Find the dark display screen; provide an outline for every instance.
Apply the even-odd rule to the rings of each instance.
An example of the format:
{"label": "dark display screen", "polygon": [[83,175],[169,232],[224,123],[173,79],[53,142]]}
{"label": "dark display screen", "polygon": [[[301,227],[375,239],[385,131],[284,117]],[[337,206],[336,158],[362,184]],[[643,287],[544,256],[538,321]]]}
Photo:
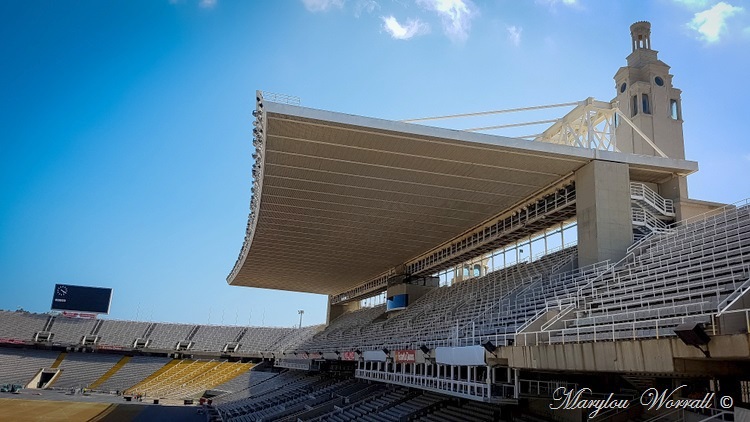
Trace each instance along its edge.
{"label": "dark display screen", "polygon": [[408,296],[409,295],[405,294],[394,295],[394,296],[387,299],[387,305],[386,310],[389,311],[394,310],[405,309],[408,305]]}
{"label": "dark display screen", "polygon": [[112,295],[112,288],[107,288],[89,287],[64,284],[56,284],[54,291],[51,309],[53,310],[86,312],[108,314]]}

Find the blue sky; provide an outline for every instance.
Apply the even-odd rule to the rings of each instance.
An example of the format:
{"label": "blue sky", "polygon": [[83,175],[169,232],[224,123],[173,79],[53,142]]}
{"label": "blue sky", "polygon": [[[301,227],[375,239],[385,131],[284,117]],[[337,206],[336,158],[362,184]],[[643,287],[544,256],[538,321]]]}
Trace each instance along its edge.
{"label": "blue sky", "polygon": [[224,282],[238,255],[244,235],[250,197],[252,111],[256,89],[299,96],[304,106],[391,119],[398,119],[575,101],[591,96],[609,101],[615,94],[612,78],[630,51],[629,24],[639,20],[652,21],[652,45],[672,68],[675,86],[682,89],[687,157],[698,161],[702,170],[689,179],[691,197],[730,203],[750,196],[750,146],[746,129],[750,41],[750,2],[737,0],[661,0],[651,1],[545,0],[473,2],[466,0],[318,0],[263,2],[217,0],[0,1],[0,219],[0,308],[48,312],[54,283],[114,287],[111,318],[202,323],[293,325],[298,321],[297,309],[305,309],[305,324],[325,320],[325,297],[229,286]]}

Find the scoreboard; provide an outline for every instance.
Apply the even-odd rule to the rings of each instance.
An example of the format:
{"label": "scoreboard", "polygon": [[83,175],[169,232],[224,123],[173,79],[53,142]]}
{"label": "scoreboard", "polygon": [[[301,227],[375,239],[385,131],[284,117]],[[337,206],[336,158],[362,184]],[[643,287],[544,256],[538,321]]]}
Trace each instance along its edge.
{"label": "scoreboard", "polygon": [[56,284],[54,290],[53,299],[51,309],[61,311],[69,311],[88,312],[102,314],[109,314],[112,295],[112,288],[89,287],[64,284]]}

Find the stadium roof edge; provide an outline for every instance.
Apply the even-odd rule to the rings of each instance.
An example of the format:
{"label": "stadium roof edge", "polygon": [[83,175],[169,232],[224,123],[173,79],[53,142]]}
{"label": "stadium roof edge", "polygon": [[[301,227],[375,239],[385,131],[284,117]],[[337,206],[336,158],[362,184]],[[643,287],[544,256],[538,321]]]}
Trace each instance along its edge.
{"label": "stadium roof edge", "polygon": [[530,200],[542,190],[568,180],[574,172],[593,160],[604,160],[629,164],[632,180],[658,183],[675,175],[684,176],[696,171],[699,165],[691,161],[599,150],[434,127],[309,108],[259,99],[255,125],[256,162],[253,172],[255,177],[247,235],[234,269],[227,278],[228,284],[325,294],[335,294],[352,288],[510,209],[518,203]]}
{"label": "stadium roof edge", "polygon": [[675,173],[682,175],[688,175],[698,171],[698,163],[694,161],[653,156],[624,153],[615,151],[598,150],[495,135],[404,122],[331,111],[268,101],[264,100],[265,113],[285,114],[309,119],[354,126],[362,126],[382,130],[397,132],[419,136],[453,139],[480,144],[511,148],[518,148],[527,150],[531,153],[535,152],[565,155],[593,160],[597,159],[624,163],[641,167],[655,169],[668,169]]}

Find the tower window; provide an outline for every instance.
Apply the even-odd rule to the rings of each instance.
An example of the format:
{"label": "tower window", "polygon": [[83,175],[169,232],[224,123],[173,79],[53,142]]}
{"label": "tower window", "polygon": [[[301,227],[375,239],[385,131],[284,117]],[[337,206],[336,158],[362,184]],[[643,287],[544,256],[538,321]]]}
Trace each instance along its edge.
{"label": "tower window", "polygon": [[664,80],[660,77],[658,75],[656,78],[655,76],[655,81],[656,85],[661,86],[665,85],[664,84]]}
{"label": "tower window", "polygon": [[671,98],[670,103],[670,117],[675,120],[679,120],[679,109],[677,100]]}
{"label": "tower window", "polygon": [[623,93],[624,93],[627,87],[627,83],[623,82],[620,87],[620,92]]}
{"label": "tower window", "polygon": [[631,107],[631,117],[637,115],[638,111],[638,99],[637,95],[633,95],[635,96],[632,96]]}
{"label": "tower window", "polygon": [[650,106],[648,94],[643,93],[645,94],[642,94],[642,109],[644,114],[651,114],[650,110]]}

